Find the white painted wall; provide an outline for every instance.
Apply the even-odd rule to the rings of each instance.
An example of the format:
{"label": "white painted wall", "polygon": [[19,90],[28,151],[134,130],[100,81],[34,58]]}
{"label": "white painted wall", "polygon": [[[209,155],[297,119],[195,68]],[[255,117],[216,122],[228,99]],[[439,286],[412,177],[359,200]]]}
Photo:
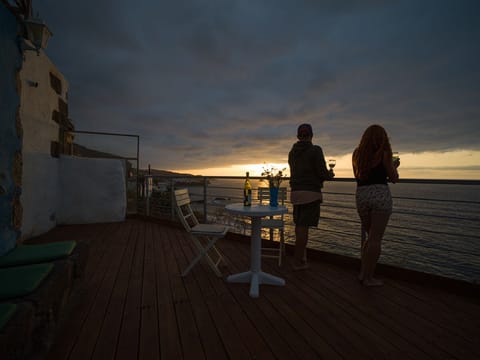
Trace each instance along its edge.
{"label": "white painted wall", "polygon": [[23,207],[23,214],[21,234],[21,239],[26,239],[46,232],[56,226],[56,219],[59,190],[59,169],[58,164],[59,160],[50,156],[50,154],[32,153],[28,153],[23,155],[23,165],[22,188],[21,202]]}
{"label": "white painted wall", "polygon": [[126,194],[126,170],[125,161],[117,159],[99,159],[62,156],[59,161],[59,182],[61,193],[57,214],[57,224],[78,224],[121,221],[125,220],[127,203]]}
{"label": "white painted wall", "polygon": [[126,196],[126,170],[125,161],[117,159],[99,159],[62,156],[58,159],[52,158],[48,155],[36,154],[24,159],[24,172],[23,176],[24,188],[30,190],[22,192],[22,204],[24,208],[22,228],[22,240],[47,232],[58,224],[80,224],[124,221],[126,214],[127,201]]}

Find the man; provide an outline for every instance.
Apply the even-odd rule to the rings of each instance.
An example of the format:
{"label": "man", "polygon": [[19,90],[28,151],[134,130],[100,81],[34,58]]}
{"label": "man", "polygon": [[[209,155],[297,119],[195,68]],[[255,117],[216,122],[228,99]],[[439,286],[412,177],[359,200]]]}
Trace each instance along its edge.
{"label": "man", "polygon": [[313,132],[312,128],[310,124],[303,124],[298,127],[297,132],[298,142],[295,143],[289,153],[290,178],[291,196],[291,202],[294,206],[293,211],[296,238],[293,270],[301,270],[308,269],[308,264],[306,260],[306,248],[308,240],[308,231],[310,226],[318,226],[320,215],[320,205],[322,201],[322,189],[324,180],[331,180],[334,176],[333,170],[328,170],[325,163],[325,159],[321,147],[312,144]]}

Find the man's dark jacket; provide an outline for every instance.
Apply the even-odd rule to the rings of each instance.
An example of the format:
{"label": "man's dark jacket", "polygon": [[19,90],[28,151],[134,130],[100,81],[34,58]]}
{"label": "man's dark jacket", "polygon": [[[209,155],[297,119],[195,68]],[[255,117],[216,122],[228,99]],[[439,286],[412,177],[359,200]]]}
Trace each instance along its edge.
{"label": "man's dark jacket", "polygon": [[290,168],[290,185],[292,191],[303,190],[318,192],[320,192],[323,186],[323,182],[332,178],[326,166],[324,156],[321,147],[317,145],[313,145],[311,141],[299,141],[295,143],[290,151],[288,160]]}

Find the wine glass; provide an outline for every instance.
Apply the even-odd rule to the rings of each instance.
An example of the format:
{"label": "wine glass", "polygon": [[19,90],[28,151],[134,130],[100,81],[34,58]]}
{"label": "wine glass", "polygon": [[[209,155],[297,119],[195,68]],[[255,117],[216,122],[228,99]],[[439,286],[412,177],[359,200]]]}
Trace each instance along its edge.
{"label": "wine glass", "polygon": [[333,168],[334,168],[336,164],[336,160],[334,159],[329,159],[328,161],[328,165],[331,170],[333,170]]}

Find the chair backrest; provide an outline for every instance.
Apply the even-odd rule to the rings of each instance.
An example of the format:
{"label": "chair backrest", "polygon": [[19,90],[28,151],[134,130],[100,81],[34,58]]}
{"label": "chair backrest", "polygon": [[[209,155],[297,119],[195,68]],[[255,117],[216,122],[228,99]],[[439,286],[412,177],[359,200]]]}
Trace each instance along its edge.
{"label": "chair backrest", "polygon": [[[258,187],[258,199],[261,205],[263,203],[268,203],[270,199],[270,191],[269,187]],[[285,187],[280,187],[279,189],[278,196],[278,200],[281,205],[284,205],[285,202],[287,197],[287,188]]]}
{"label": "chair backrest", "polygon": [[189,233],[194,226],[200,224],[192,210],[191,205],[191,201],[189,196],[188,189],[184,188],[185,189],[179,189],[174,191],[175,195],[176,205],[176,211],[183,225]]}

